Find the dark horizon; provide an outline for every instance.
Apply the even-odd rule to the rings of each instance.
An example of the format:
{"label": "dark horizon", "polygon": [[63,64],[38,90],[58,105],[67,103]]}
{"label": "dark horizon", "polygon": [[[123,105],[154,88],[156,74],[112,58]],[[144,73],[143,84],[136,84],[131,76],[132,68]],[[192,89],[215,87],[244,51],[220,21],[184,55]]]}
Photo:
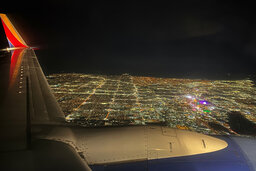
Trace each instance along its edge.
{"label": "dark horizon", "polygon": [[241,4],[231,1],[227,2],[217,1],[204,1],[195,0],[191,1],[180,1],[163,4],[154,2],[142,3],[108,3],[101,1],[94,3],[81,4],[70,1],[57,1],[32,4],[16,4],[7,6],[1,11],[7,14],[28,45],[40,48],[36,53],[40,63],[46,75],[54,73],[65,73],[72,72],[96,74],[117,74],[128,73],[132,75],[154,76],[161,77],[213,78],[223,79],[228,78],[234,79],[247,77],[256,73],[255,67],[256,61],[256,51],[254,47],[256,43],[255,13],[250,4]]}

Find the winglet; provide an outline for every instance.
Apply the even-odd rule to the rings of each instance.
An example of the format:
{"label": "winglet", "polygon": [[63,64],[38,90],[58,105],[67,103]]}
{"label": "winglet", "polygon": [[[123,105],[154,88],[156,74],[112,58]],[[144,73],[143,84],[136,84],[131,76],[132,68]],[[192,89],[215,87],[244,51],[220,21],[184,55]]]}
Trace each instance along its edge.
{"label": "winglet", "polygon": [[28,46],[19,34],[8,18],[5,14],[0,13],[0,16],[4,29],[6,35],[10,48],[27,48]]}

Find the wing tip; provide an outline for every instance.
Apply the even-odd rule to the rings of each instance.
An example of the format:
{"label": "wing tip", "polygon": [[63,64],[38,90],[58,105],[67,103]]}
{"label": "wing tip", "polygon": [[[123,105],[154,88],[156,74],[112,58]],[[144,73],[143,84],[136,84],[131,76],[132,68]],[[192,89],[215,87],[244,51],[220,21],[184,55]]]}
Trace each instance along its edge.
{"label": "wing tip", "polygon": [[29,47],[22,38],[13,25],[9,19],[6,14],[2,13],[0,13],[0,17],[2,22],[2,24],[4,28],[5,34],[11,48],[12,47],[18,47],[27,48]]}

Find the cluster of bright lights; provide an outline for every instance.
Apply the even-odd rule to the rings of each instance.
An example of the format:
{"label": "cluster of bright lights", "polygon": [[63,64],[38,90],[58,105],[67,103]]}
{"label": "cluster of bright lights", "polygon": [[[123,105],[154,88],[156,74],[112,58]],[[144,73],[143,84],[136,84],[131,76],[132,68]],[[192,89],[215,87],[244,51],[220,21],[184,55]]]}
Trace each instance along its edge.
{"label": "cluster of bright lights", "polygon": [[[209,102],[205,100],[198,99],[197,97],[191,95],[187,95],[185,96],[189,101],[189,105],[191,106],[192,110],[193,111],[197,111],[209,113],[211,112],[211,110],[215,109],[214,106],[211,105],[210,102]],[[204,109],[201,108],[206,108]]]}

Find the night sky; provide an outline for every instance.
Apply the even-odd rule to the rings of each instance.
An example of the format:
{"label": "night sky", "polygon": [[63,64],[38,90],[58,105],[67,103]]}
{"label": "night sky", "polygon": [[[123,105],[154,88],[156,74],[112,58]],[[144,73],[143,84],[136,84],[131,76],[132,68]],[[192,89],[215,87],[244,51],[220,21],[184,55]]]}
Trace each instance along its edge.
{"label": "night sky", "polygon": [[128,73],[132,75],[167,77],[174,77],[220,79],[225,78],[235,79],[256,73],[256,18],[254,6],[247,3],[241,4],[234,1],[180,0],[165,4],[155,1],[140,3],[134,1],[120,2],[100,1],[94,2],[80,1],[48,1],[24,3],[11,3],[1,7],[3,12],[8,15],[28,45],[40,48],[35,52],[43,69],[46,74],[70,72],[108,74],[117,74]]}

